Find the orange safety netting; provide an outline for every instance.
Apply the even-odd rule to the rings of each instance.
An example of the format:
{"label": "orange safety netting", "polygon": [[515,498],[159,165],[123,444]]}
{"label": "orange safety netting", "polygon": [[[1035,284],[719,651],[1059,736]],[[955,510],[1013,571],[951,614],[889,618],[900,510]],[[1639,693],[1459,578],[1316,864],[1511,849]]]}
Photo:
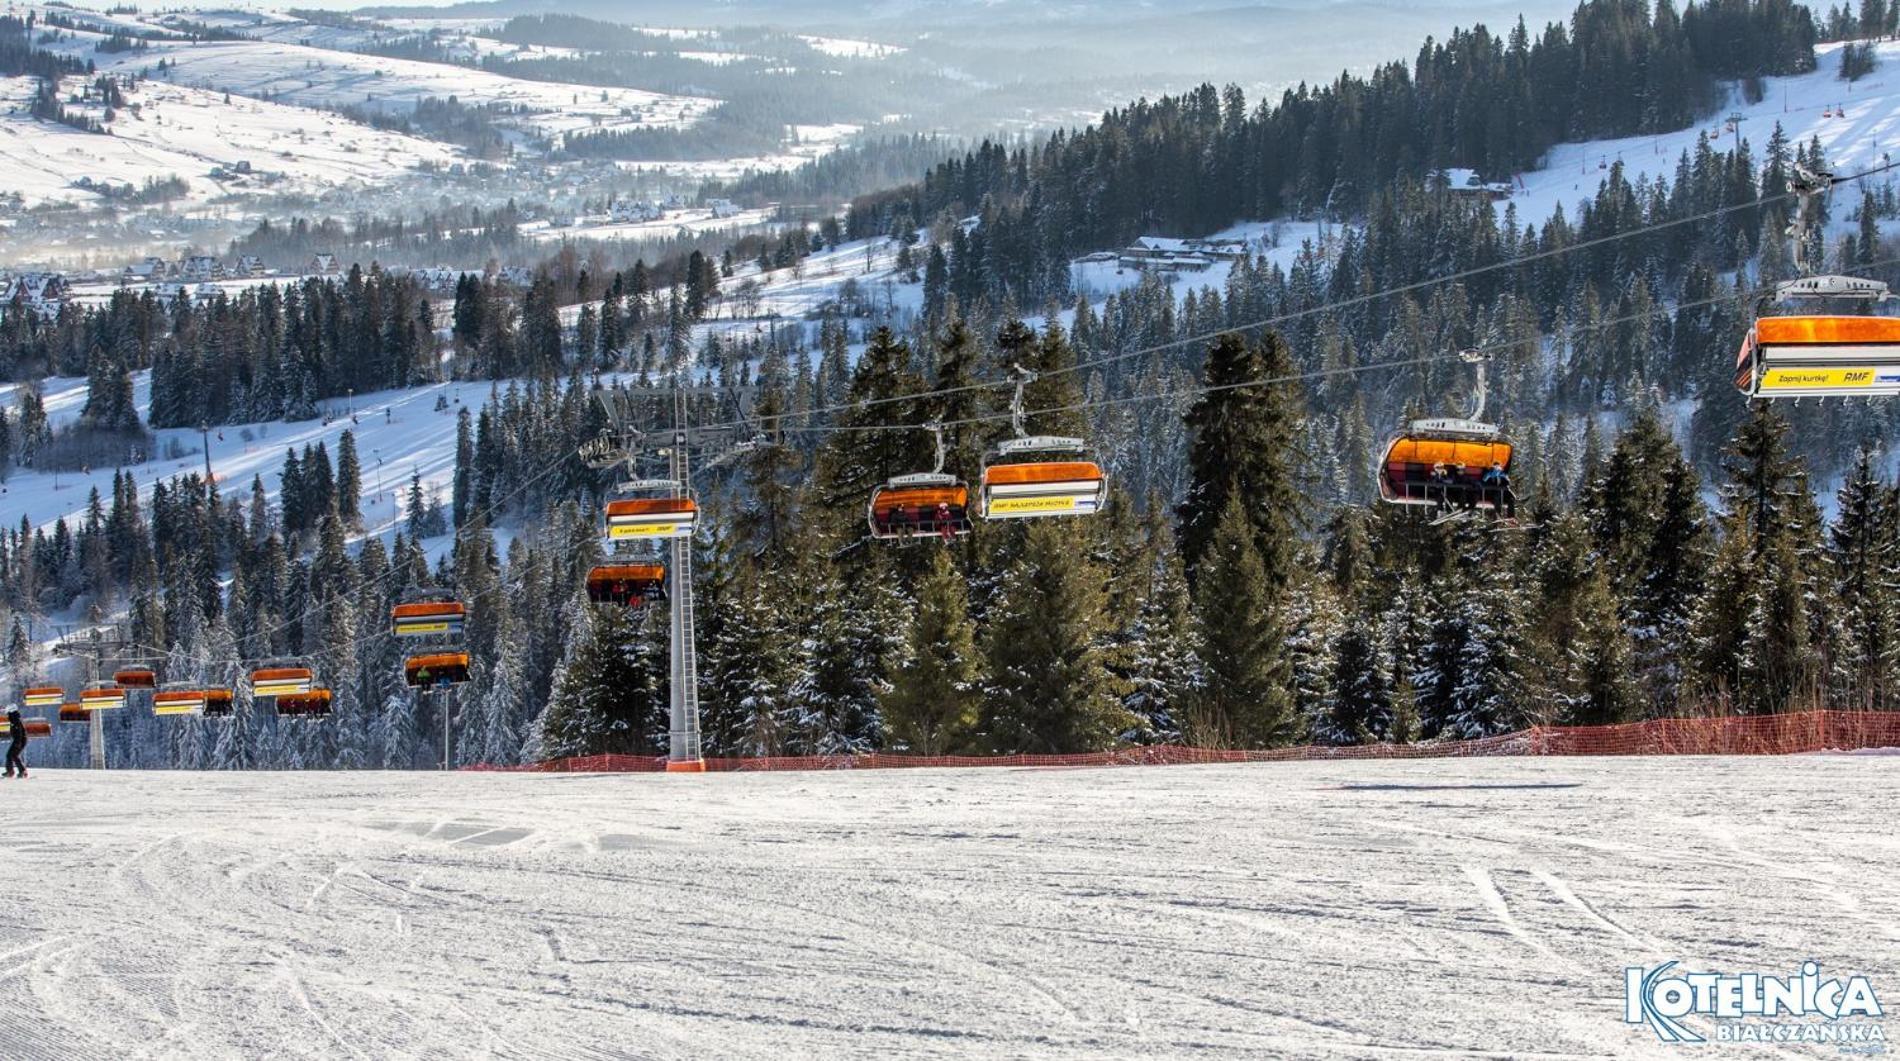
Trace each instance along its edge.
{"label": "orange safety netting", "polygon": [[[1539,727],[1479,740],[1434,742],[1403,745],[1303,746],[1266,750],[1203,749],[1171,745],[1132,746],[1094,753],[979,756],[924,756],[888,753],[824,756],[705,759],[708,772],[917,768],[922,767],[1074,767],[1211,764],[1290,761],[1575,755],[1760,755],[1900,747],[1900,712],[1819,711],[1791,714],[1719,718],[1675,718],[1608,726],[1578,727]],[[467,769],[539,772],[660,772],[666,769],[666,757],[609,754],[558,759],[513,767],[474,766]]]}

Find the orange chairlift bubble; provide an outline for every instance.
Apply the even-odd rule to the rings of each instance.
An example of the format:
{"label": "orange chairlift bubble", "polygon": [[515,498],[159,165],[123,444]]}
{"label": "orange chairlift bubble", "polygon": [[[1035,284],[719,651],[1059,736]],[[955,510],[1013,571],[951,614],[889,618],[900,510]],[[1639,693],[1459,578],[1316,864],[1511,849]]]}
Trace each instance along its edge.
{"label": "orange chairlift bubble", "polygon": [[[698,512],[696,503],[689,497],[663,497],[659,498],[622,498],[609,501],[605,508],[606,538],[611,542],[681,538],[692,536],[697,526]],[[660,480],[649,480],[627,485],[622,489],[659,488],[655,484],[671,482]]]}
{"label": "orange chairlift bubble", "polygon": [[300,696],[309,694],[315,686],[316,677],[312,667],[299,663],[276,662],[256,667],[249,673],[253,699],[269,699],[286,696]]}
{"label": "orange chairlift bubble", "polygon": [[1468,348],[1456,356],[1474,366],[1474,384],[1469,411],[1465,417],[1410,420],[1385,441],[1375,473],[1382,501],[1396,505],[1427,506],[1459,513],[1480,510],[1504,510],[1514,517],[1516,502],[1508,484],[1515,448],[1496,425],[1481,421],[1487,398],[1487,352]]}
{"label": "orange chairlift bubble", "polygon": [[316,686],[303,693],[281,695],[275,698],[274,704],[277,715],[284,718],[311,719],[323,719],[331,716],[333,695],[329,688]]}
{"label": "orange chairlift bubble", "polygon": [[1840,179],[1803,161],[1792,165],[1788,185],[1797,202],[1787,232],[1790,242],[1790,259],[1799,278],[1775,284],[1772,300],[1759,307],[1736,357],[1734,384],[1740,392],[1752,398],[1881,397],[1900,395],[1900,307],[1885,283],[1867,278],[1816,274],[1810,268],[1810,255],[1821,240],[1820,201]]}
{"label": "orange chairlift bubble", "polygon": [[211,687],[202,690],[203,698],[201,713],[205,718],[228,718],[234,713],[235,696],[234,689],[220,687]]}
{"label": "orange chairlift bubble", "polygon": [[1736,359],[1735,386],[1747,396],[1768,398],[1893,396],[1900,393],[1900,305],[1883,282],[1851,277],[1818,276],[1778,284],[1774,303],[1764,308],[1744,337]]}
{"label": "orange chairlift bubble", "polygon": [[1387,441],[1379,469],[1378,482],[1382,499],[1390,503],[1421,506],[1438,505],[1441,494],[1449,492],[1449,502],[1462,502],[1467,491],[1474,492],[1477,506],[1488,509],[1496,508],[1500,498],[1483,488],[1483,476],[1495,465],[1508,476],[1515,452],[1512,443],[1498,435],[1496,426],[1463,420],[1414,420]]}
{"label": "orange chairlift bubble", "polygon": [[127,703],[127,690],[114,684],[98,684],[82,690],[80,696],[81,703],[89,710],[109,710],[123,708]]}
{"label": "orange chairlift bubble", "polygon": [[435,595],[435,598],[399,603],[391,608],[392,634],[402,637],[455,637],[461,635],[465,627],[467,608],[461,601],[442,595]]}

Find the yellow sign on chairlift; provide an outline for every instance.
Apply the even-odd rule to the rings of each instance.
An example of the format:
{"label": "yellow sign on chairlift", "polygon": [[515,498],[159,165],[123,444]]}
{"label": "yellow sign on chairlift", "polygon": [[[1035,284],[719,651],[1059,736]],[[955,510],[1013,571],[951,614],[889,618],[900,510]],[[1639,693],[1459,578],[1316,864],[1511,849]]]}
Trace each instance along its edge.
{"label": "yellow sign on chairlift", "polygon": [[1066,496],[1055,496],[1007,498],[1001,497],[992,499],[989,505],[989,512],[993,515],[1010,513],[1053,512],[1071,511],[1077,508],[1078,497]]}
{"label": "yellow sign on chairlift", "polygon": [[674,537],[683,536],[682,528],[686,525],[679,523],[644,523],[628,525],[624,524],[611,526],[608,534],[609,540],[642,537]]}
{"label": "yellow sign on chairlift", "polygon": [[1803,390],[1819,388],[1838,388],[1871,387],[1876,382],[1877,370],[1870,366],[1801,368],[1780,367],[1770,368],[1762,376],[1761,390]]}

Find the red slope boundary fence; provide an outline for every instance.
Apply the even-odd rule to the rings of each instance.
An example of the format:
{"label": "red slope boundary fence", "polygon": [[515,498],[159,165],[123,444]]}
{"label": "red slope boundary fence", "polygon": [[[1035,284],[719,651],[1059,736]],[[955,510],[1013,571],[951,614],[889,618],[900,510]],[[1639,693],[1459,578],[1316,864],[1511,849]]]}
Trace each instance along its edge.
{"label": "red slope boundary fence", "polygon": [[[883,769],[931,767],[1077,767],[1210,764],[1261,762],[1528,756],[1651,755],[1768,755],[1900,747],[1900,712],[1816,711],[1776,715],[1715,718],[1673,718],[1607,726],[1539,727],[1484,739],[1399,745],[1303,746],[1266,750],[1225,750],[1166,745],[1131,746],[1095,753],[976,756],[926,756],[886,753],[793,757],[707,758],[708,772]],[[512,767],[474,766],[470,770],[573,773],[660,772],[667,766],[664,756],[597,755],[556,759]]]}

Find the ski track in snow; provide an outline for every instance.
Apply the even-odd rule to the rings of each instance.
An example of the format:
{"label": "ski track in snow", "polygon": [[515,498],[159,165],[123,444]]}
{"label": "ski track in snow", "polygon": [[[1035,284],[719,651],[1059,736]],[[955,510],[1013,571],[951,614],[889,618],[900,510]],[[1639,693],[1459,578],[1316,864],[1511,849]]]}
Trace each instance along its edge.
{"label": "ski track in snow", "polygon": [[[0,1057],[699,1057],[906,1056],[1429,1058],[1681,1056],[1621,1019],[1622,968],[1675,958],[1696,969],[1787,973],[1805,959],[1890,980],[1897,896],[1886,833],[1900,802],[1878,757],[1318,763],[1107,770],[599,776],[392,773],[248,774],[37,772],[29,784],[6,783],[9,885],[21,915],[0,928]],[[1776,1056],[1826,1056],[1819,1047],[1778,1046]]]}

